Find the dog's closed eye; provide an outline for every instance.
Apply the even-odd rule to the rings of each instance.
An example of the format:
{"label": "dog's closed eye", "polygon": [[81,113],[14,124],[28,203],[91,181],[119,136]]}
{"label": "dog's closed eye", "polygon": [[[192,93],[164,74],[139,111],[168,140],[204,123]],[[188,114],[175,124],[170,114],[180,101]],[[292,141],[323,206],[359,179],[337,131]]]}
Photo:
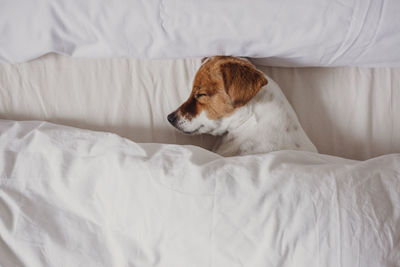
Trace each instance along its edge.
{"label": "dog's closed eye", "polygon": [[207,96],[207,94],[201,93],[197,93],[195,96],[196,99],[199,99],[201,97]]}

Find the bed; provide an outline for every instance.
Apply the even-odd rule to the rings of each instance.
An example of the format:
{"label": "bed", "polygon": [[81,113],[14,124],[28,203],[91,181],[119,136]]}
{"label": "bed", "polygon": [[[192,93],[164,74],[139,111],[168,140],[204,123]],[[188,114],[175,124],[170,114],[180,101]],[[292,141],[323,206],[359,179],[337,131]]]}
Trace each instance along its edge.
{"label": "bed", "polygon": [[[231,1],[227,11],[225,1],[116,1],[113,5],[106,1],[41,1],[35,3],[28,1],[4,1],[4,8],[0,10],[0,173],[0,266],[183,266],[297,266],[301,267],[342,266],[394,267],[400,264],[400,87],[399,20],[397,15],[400,7],[397,1],[329,1],[305,0],[294,2],[252,0],[243,15],[240,1]],[[281,151],[265,154],[225,158],[209,151],[217,140],[211,136],[190,136],[181,134],[168,124],[166,118],[189,94],[193,76],[201,63],[201,56],[228,54],[247,56],[266,74],[278,83],[299,117],[300,123],[320,153]],[[254,22],[259,22],[249,31]]]}

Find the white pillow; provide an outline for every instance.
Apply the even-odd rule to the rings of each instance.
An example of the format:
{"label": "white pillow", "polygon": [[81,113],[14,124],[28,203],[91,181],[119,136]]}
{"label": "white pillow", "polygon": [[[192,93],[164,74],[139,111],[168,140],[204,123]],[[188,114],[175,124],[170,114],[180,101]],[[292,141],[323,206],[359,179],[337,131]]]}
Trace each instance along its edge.
{"label": "white pillow", "polygon": [[379,1],[367,0],[290,0],[286,1],[268,0],[252,0],[248,1],[236,0],[203,1],[191,0],[180,1],[174,0],[149,1],[133,0],[118,0],[114,1],[100,0],[72,0],[58,1],[4,0],[0,9],[0,62],[22,62],[50,52],[54,52],[82,57],[117,57],[156,58],[198,57],[220,54],[265,58],[257,63],[284,66],[313,65],[318,66],[341,65],[390,66],[400,66],[400,54],[398,50],[400,46],[400,0]]}

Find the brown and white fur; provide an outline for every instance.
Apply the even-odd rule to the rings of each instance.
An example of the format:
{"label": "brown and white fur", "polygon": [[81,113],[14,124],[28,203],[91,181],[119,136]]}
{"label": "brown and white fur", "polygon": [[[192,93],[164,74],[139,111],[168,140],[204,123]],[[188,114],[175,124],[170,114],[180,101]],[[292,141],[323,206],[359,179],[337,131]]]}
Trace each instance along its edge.
{"label": "brown and white fur", "polygon": [[216,56],[203,59],[203,63],[196,74],[194,79],[192,91],[188,99],[175,111],[168,115],[168,121],[175,127],[186,134],[200,134],[223,135],[220,144],[213,150],[222,156],[230,156],[263,153],[280,150],[301,150],[317,152],[316,148],[305,133],[298,121],[297,116],[277,84],[258,70],[247,59],[223,56]]}

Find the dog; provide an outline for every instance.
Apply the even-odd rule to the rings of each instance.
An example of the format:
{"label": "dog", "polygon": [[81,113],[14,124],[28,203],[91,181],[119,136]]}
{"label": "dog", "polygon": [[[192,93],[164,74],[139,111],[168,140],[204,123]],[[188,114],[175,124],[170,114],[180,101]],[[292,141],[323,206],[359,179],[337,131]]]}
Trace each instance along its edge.
{"label": "dog", "polygon": [[201,65],[194,78],[191,94],[187,100],[176,110],[167,116],[167,120],[176,128],[186,134],[209,134],[223,137],[213,150],[223,156],[231,156],[266,153],[281,150],[299,150],[317,152],[316,148],[302,128],[294,111],[279,87],[275,82],[260,71],[247,59],[227,56],[213,56],[215,57],[204,58]]}

